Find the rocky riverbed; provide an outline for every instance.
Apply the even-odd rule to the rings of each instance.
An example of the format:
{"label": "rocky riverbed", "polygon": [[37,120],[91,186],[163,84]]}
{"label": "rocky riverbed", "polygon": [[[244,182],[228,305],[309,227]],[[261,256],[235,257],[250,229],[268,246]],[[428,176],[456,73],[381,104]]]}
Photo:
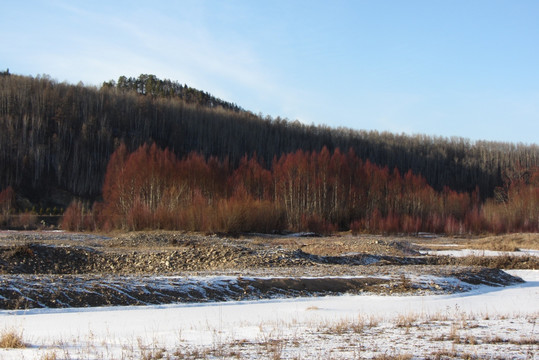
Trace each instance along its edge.
{"label": "rocky riverbed", "polygon": [[[78,307],[112,305],[136,305],[184,302],[197,302],[303,296],[317,296],[347,293],[377,293],[386,295],[409,293],[447,293],[469,290],[473,285],[483,284],[502,286],[521,281],[492,266],[476,266],[473,262],[419,254],[420,246],[405,238],[388,238],[373,236],[354,236],[318,237],[313,234],[298,234],[286,236],[247,235],[240,238],[223,236],[174,232],[145,232],[121,234],[113,236],[56,232],[1,232],[0,237],[0,309],[15,309],[41,307]],[[536,260],[519,259],[523,262]]]}

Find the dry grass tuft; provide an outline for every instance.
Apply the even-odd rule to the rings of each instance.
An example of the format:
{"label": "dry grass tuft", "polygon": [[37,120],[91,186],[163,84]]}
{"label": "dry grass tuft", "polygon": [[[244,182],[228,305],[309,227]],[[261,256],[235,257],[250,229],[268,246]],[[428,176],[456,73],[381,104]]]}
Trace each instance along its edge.
{"label": "dry grass tuft", "polygon": [[435,260],[437,265],[449,265],[468,266],[472,266],[496,269],[535,269],[539,268],[539,257],[531,255],[514,256],[509,254],[504,254],[499,256],[478,256],[474,255],[459,257],[439,257]]}
{"label": "dry grass tuft", "polygon": [[[503,256],[483,257],[475,257],[475,259],[469,257],[470,265],[475,266],[480,266],[499,269],[534,269],[538,268],[539,264],[539,258],[536,256],[527,255],[525,256],[521,256],[501,255]],[[466,258],[462,258],[465,263]]]}
{"label": "dry grass tuft", "polygon": [[375,327],[378,323],[374,324],[375,320],[373,318],[369,319],[366,319],[359,315],[356,319],[342,319],[330,324],[323,324],[319,329],[320,332],[325,334],[332,335],[341,335],[349,333],[353,333],[358,334],[362,333],[366,327]]}
{"label": "dry grass tuft", "polygon": [[449,359],[456,358],[457,358],[458,355],[456,351],[454,350],[439,350],[432,353],[433,357],[432,358],[436,360],[442,359],[446,359],[451,358]]}
{"label": "dry grass tuft", "polygon": [[409,354],[390,354],[392,355],[385,354],[381,354],[383,355],[379,355],[372,358],[374,360],[409,360],[413,358],[413,355]]}
{"label": "dry grass tuft", "polygon": [[376,316],[375,315],[371,315],[366,323],[366,324],[369,328],[373,328],[378,326],[380,322],[380,319]]}
{"label": "dry grass tuft", "polygon": [[47,353],[42,356],[41,359],[42,360],[57,360],[57,356],[55,352],[50,352],[52,353]]}
{"label": "dry grass tuft", "polygon": [[352,322],[350,320],[342,319],[341,320],[329,326],[327,330],[328,334],[333,334],[342,335],[350,331]]}
{"label": "dry grass tuft", "polygon": [[535,346],[539,345],[539,339],[535,337],[531,336],[522,336],[520,339],[516,340],[516,339],[509,342],[516,345],[535,345]]}
{"label": "dry grass tuft", "polygon": [[22,333],[17,332],[13,330],[4,330],[0,335],[0,348],[25,348],[26,344],[23,342]]}
{"label": "dry grass tuft", "polygon": [[464,344],[476,345],[478,344],[478,340],[474,335],[468,334],[467,334],[462,341],[463,341]]}
{"label": "dry grass tuft", "polygon": [[418,317],[417,315],[412,313],[407,313],[409,314],[401,314],[396,317],[396,326],[399,327],[410,328],[414,323]]}
{"label": "dry grass tuft", "polygon": [[460,334],[459,333],[460,327],[455,323],[454,322],[451,326],[449,336],[448,334],[447,340],[452,341],[456,344],[460,344],[461,342]]}

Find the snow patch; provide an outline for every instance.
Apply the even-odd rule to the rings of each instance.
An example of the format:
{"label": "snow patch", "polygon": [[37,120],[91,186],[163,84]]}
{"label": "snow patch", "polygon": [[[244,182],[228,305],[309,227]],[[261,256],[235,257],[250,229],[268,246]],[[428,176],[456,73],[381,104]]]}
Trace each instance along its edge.
{"label": "snow patch", "polygon": [[424,255],[447,256],[458,257],[475,256],[484,257],[507,256],[539,256],[539,250],[526,249],[522,249],[519,251],[510,252],[486,250],[466,249],[460,250],[439,250],[419,251]]}

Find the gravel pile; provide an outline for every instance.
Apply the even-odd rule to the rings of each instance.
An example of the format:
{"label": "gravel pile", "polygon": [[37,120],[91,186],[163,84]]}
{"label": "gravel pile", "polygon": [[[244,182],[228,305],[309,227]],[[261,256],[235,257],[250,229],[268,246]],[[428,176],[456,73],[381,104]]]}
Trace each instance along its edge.
{"label": "gravel pile", "polygon": [[73,307],[215,301],[301,296],[315,296],[348,293],[404,294],[445,293],[468,290],[474,285],[504,286],[520,280],[500,270],[476,266],[461,266],[450,263],[446,259],[419,255],[407,241],[387,241],[373,237],[348,241],[337,238],[230,238],[211,235],[158,232],[120,234],[114,237],[95,235],[43,232],[5,232],[0,234],[0,309],[18,309],[32,307]]}

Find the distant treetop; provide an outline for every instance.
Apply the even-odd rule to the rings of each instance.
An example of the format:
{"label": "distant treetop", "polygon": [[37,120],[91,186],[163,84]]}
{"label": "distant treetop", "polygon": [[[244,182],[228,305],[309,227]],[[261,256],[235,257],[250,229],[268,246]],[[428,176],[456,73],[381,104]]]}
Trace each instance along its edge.
{"label": "distant treetop", "polygon": [[179,98],[189,103],[203,106],[213,108],[221,107],[225,109],[240,112],[245,110],[233,103],[225,101],[215,97],[208,93],[194,88],[189,87],[178,82],[167,79],[162,80],[151,74],[141,74],[138,78],[132,77],[120,76],[117,81],[112,80],[103,83],[102,88],[115,88],[121,91],[134,91],[141,95],[148,95],[154,97],[174,98]]}

